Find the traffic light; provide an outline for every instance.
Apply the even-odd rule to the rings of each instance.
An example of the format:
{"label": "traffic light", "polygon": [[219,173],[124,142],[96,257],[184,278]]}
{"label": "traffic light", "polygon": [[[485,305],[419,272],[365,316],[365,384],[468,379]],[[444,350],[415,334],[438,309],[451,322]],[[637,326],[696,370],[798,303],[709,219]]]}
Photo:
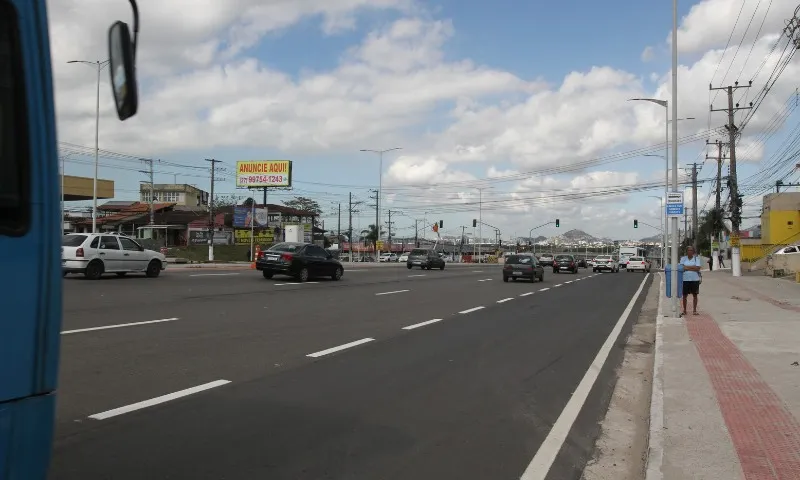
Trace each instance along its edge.
{"label": "traffic light", "polygon": [[634,228],[638,228],[638,220],[636,219],[634,219],[633,224]]}
{"label": "traffic light", "polygon": [[556,219],[555,221],[555,225],[557,228],[560,227],[560,219]]}
{"label": "traffic light", "polygon": [[439,223],[439,228],[443,228],[443,220],[440,220]]}
{"label": "traffic light", "polygon": [[477,219],[473,219],[473,227],[476,227],[477,225]]}

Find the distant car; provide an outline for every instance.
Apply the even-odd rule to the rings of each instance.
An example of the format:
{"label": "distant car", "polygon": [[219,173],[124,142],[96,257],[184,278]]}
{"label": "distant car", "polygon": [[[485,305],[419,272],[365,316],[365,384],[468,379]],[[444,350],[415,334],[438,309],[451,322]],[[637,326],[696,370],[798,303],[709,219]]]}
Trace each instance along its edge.
{"label": "distant car", "polygon": [[577,260],[578,266],[578,267],[583,268],[587,268],[588,264],[587,263],[587,259],[583,257],[582,257]]}
{"label": "distant car", "polygon": [[408,257],[407,264],[408,269],[418,266],[424,270],[425,269],[431,270],[433,268],[438,268],[443,271],[445,267],[445,262],[437,253],[432,250],[419,248],[421,249],[415,249],[411,251]]}
{"label": "distant car", "polygon": [[559,273],[563,271],[568,271],[574,274],[578,274],[578,265],[576,261],[574,256],[570,255],[557,255],[554,260],[553,267],[553,273]]}
{"label": "distant car", "polygon": [[329,277],[337,281],[342,278],[344,271],[342,264],[328,252],[317,245],[306,243],[284,242],[272,246],[268,250],[262,251],[256,262],[256,269],[262,271],[263,278],[270,279],[277,274],[291,276],[301,282],[306,282],[309,278],[320,277]]}
{"label": "distant car", "polygon": [[651,265],[650,261],[643,257],[629,257],[626,270],[629,272],[640,271],[647,273],[649,273],[651,269]]}
{"label": "distant car", "polygon": [[554,261],[554,259],[553,255],[549,254],[541,254],[538,260],[540,264],[544,267],[545,266],[552,266]]}
{"label": "distant car", "polygon": [[518,279],[528,279],[532,282],[540,281],[544,281],[544,270],[533,254],[515,254],[506,256],[503,268],[503,281],[508,282],[509,278],[515,281]]}
{"label": "distant car", "polygon": [[401,254],[398,259],[398,262],[407,262],[409,256],[409,252],[405,252]]}
{"label": "distant car", "polygon": [[619,272],[619,264],[617,260],[611,255],[600,255],[595,258],[593,268],[593,272],[598,272],[607,270],[613,273]]}
{"label": "distant car", "polygon": [[392,253],[385,253],[387,254],[382,254],[380,258],[380,262],[396,262],[398,261],[398,257],[396,254]]}
{"label": "distant car", "polygon": [[128,273],[143,272],[148,277],[158,277],[161,271],[167,268],[166,257],[159,252],[146,249],[130,237],[122,235],[110,234],[89,233],[81,234],[75,233],[62,236],[62,276],[72,273],[83,273],[87,279],[99,279],[104,273],[114,273],[118,276],[124,276]]}

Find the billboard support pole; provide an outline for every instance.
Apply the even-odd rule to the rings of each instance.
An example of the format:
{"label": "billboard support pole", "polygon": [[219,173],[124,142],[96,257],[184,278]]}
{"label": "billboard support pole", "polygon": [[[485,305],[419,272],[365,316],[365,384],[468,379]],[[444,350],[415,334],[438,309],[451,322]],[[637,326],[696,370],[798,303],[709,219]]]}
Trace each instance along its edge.
{"label": "billboard support pole", "polygon": [[[256,261],[255,257],[255,253],[254,246],[255,245],[254,238],[255,211],[255,205],[256,203],[253,196],[251,196],[251,221],[250,219],[251,227],[250,250],[250,258],[252,263]],[[253,192],[253,190],[250,191]]]}

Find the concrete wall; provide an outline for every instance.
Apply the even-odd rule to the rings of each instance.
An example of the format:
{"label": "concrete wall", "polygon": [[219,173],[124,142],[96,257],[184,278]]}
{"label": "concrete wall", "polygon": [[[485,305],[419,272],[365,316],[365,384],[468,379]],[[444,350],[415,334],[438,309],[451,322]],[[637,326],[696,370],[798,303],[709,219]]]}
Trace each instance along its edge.
{"label": "concrete wall", "polygon": [[785,275],[788,274],[793,274],[800,271],[800,254],[790,254],[788,255],[772,255],[770,259],[768,260],[765,274],[771,276],[775,270],[783,270]]}

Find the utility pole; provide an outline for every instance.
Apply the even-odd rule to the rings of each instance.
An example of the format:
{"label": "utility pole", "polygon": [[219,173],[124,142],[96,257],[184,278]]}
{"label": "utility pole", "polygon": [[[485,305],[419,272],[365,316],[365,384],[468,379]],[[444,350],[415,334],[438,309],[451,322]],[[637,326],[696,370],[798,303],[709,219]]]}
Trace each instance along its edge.
{"label": "utility pole", "polygon": [[[722,152],[723,146],[728,144],[718,140],[714,143],[717,148],[717,156],[713,157],[706,155],[706,159],[712,159],[716,160],[717,164],[715,195],[715,215],[721,215],[721,194],[723,177],[722,176],[722,165],[725,158]],[[719,256],[719,250],[714,250],[712,247],[711,251],[712,261],[712,267],[715,271],[720,268],[718,256]],[[712,232],[712,245],[714,237],[715,238],[719,239],[720,232]]]}
{"label": "utility pole", "polygon": [[375,244],[375,249],[376,261],[379,261],[378,256],[378,241],[380,240],[380,236],[379,209],[379,190],[369,190],[374,193],[374,196],[368,197],[375,200],[375,204],[370,206],[375,208],[376,217],[375,227],[376,231]]}
{"label": "utility pole", "polygon": [[688,209],[684,207],[684,233],[683,237],[685,242],[688,238]]}
{"label": "utility pole", "polygon": [[337,234],[337,243],[341,243],[341,202],[338,202],[338,213]]}
{"label": "utility pole", "polygon": [[154,226],[154,177],[153,160],[151,159],[141,158],[140,160],[149,165],[149,169],[145,171],[140,171],[140,173],[143,173],[149,176],[149,196],[148,200],[149,208],[149,224]]}
{"label": "utility pole", "polygon": [[208,253],[208,260],[213,262],[214,258],[213,240],[214,238],[214,190],[215,178],[216,164],[220,162],[220,160],[212,159],[207,159],[205,160],[211,163],[211,179],[209,203],[209,224],[208,229],[209,235],[208,244],[209,248]]}
{"label": "utility pole", "polygon": [[697,250],[698,219],[697,196],[697,179],[698,171],[697,169],[698,165],[696,162],[692,164],[692,190],[693,194],[692,205],[692,244],[696,252]]}
{"label": "utility pole", "polygon": [[420,221],[419,219],[415,219],[415,248],[419,248],[418,229],[418,222]]}
{"label": "utility pole", "polygon": [[[386,252],[391,252],[392,238],[392,219],[391,221],[393,211],[391,209],[388,209],[388,236],[387,238],[389,247]],[[395,215],[397,211],[397,210],[394,211]]]}
{"label": "utility pole", "polygon": [[353,213],[358,213],[358,211],[353,208],[363,202],[353,202],[352,191],[349,194],[348,214],[349,214],[348,232],[349,254],[349,259],[352,264],[353,260],[353,250],[354,246],[353,237]]}
{"label": "utility pole", "polygon": [[741,275],[741,258],[739,241],[741,218],[741,209],[742,203],[738,191],[738,187],[736,157],[736,137],[738,133],[738,129],[735,123],[735,112],[741,110],[747,110],[752,109],[752,101],[747,107],[739,107],[739,104],[734,104],[733,95],[734,91],[740,88],[749,88],[753,85],[751,80],[747,85],[739,85],[736,81],[733,86],[714,88],[710,85],[710,90],[726,90],[728,97],[728,107],[725,109],[715,109],[711,106],[709,111],[727,111],[728,117],[728,123],[727,127],[729,135],[730,177],[731,215],[732,226],[731,243],[731,256],[732,274],[737,277]]}

